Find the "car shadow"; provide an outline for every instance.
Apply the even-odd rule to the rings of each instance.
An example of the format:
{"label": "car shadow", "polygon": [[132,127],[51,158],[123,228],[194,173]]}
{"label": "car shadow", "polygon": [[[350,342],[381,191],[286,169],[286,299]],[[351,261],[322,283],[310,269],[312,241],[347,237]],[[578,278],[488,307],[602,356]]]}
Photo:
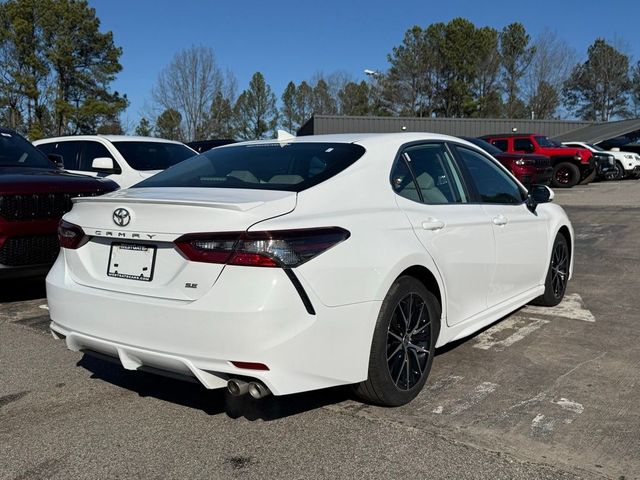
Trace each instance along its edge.
{"label": "car shadow", "polygon": [[260,420],[271,421],[280,419],[333,404],[339,403],[352,398],[348,387],[337,387],[277,397],[272,395],[256,401],[249,394],[239,397],[234,397],[225,389],[207,390],[198,383],[175,379],[140,371],[129,371],[122,368],[119,364],[88,355],[84,355],[77,365],[91,372],[91,378],[101,380],[136,393],[141,397],[151,397],[192,409],[199,410],[209,415],[227,414],[231,418],[244,418],[250,421]]}
{"label": "car shadow", "polygon": [[0,303],[6,303],[29,300],[42,299],[46,297],[45,281],[45,277],[37,277],[33,278],[28,278],[7,280],[7,279],[0,281]]}

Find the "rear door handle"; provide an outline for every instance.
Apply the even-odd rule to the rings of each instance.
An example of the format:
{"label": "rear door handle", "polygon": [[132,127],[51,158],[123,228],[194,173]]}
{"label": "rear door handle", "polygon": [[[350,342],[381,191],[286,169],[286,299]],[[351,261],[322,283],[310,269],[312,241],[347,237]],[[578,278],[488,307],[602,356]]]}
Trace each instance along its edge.
{"label": "rear door handle", "polygon": [[492,223],[495,225],[499,226],[503,226],[507,224],[508,223],[508,219],[504,216],[502,215],[498,215],[494,217],[493,216]]}
{"label": "rear door handle", "polygon": [[435,231],[442,229],[445,225],[445,223],[437,219],[431,217],[426,220],[422,221],[422,228],[426,230]]}

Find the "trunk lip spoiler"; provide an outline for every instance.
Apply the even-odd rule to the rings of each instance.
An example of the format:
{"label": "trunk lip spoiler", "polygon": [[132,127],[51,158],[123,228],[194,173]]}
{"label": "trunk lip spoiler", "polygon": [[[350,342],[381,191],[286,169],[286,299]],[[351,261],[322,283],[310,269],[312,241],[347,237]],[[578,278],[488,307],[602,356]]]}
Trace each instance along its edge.
{"label": "trunk lip spoiler", "polygon": [[132,198],[120,197],[116,198],[110,197],[77,197],[72,199],[72,203],[105,203],[122,204],[126,203],[135,204],[167,204],[183,206],[193,206],[214,208],[238,211],[246,211],[257,207],[264,204],[264,201],[259,201],[232,203],[209,201],[204,201],[152,198]]}

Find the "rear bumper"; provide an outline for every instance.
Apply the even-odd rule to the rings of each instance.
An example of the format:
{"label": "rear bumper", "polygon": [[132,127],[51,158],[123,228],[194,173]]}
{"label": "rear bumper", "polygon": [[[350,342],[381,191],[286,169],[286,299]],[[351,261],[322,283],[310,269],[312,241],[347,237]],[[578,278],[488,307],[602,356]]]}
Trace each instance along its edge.
{"label": "rear bumper", "polygon": [[[70,350],[96,352],[117,358],[124,368],[134,370],[149,368],[194,377],[207,388],[222,388],[230,377],[246,377],[262,380],[276,396],[362,381],[367,377],[370,346],[380,302],[368,302],[336,307],[326,307],[307,289],[317,314],[309,314],[295,288],[282,270],[245,267],[226,267],[215,286],[197,301],[179,301],[113,292],[79,285],[68,277],[62,254],[47,277],[47,294],[53,331],[64,337]],[[241,369],[234,366],[231,361],[259,362],[268,366],[269,371]]]}

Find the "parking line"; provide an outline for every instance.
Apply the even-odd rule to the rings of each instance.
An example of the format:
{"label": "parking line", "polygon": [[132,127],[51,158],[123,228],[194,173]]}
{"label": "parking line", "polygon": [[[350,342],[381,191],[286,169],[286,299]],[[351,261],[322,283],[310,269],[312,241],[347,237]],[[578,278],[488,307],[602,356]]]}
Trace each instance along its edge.
{"label": "parking line", "polygon": [[565,296],[562,302],[557,307],[549,307],[527,306],[520,312],[548,316],[554,316],[594,323],[596,320],[590,309],[587,309],[580,295],[576,293],[573,293]]}
{"label": "parking line", "polygon": [[[506,319],[480,334],[475,338],[476,342],[472,347],[484,350],[488,350],[495,347],[496,350],[500,350],[510,346],[524,338],[550,321],[548,320],[533,318],[526,318],[518,315],[514,315]],[[516,331],[505,339],[500,340],[496,339],[497,334],[505,330],[514,329]]]}

